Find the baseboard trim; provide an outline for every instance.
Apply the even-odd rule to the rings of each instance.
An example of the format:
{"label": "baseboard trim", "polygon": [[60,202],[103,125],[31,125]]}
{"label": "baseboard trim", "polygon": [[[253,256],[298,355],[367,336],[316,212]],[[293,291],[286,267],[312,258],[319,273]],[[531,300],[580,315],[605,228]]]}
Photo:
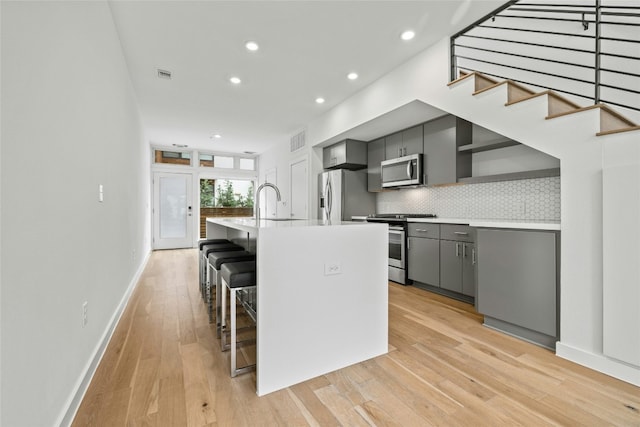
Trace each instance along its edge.
{"label": "baseboard trim", "polygon": [[640,368],[612,359],[600,354],[591,353],[575,347],[560,342],[556,342],[556,355],[563,358],[586,367],[600,372],[610,376],[640,387]]}
{"label": "baseboard trim", "polygon": [[148,250],[138,269],[129,284],[126,291],[111,318],[100,340],[87,364],[84,369],[82,374],[76,383],[72,392],[54,426],[70,426],[77,412],[87,390],[89,385],[104,354],[117,325],[129,301],[130,297],[140,278],[148,262],[152,251]]}

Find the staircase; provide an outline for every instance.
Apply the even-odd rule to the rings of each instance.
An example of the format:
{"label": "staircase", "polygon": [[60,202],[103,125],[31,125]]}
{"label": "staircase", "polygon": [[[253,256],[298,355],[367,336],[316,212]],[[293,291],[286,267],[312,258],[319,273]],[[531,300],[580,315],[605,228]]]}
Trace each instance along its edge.
{"label": "staircase", "polygon": [[640,386],[640,248],[640,164],[640,126],[609,106],[601,103],[584,107],[552,90],[534,90],[523,84],[509,80],[499,80],[475,71],[463,73],[448,85],[448,111],[558,158],[561,163],[561,231],[560,340],[556,345],[556,355]]}
{"label": "staircase", "polygon": [[635,131],[640,130],[640,126],[605,104],[599,103],[594,105],[582,106],[573,101],[566,98],[551,89],[537,92],[521,84],[511,80],[504,80],[500,81],[477,72],[460,72],[461,76],[447,85],[455,88],[459,83],[469,80],[473,80],[473,96],[502,87],[506,87],[506,107],[541,97],[546,97],[547,103],[547,112],[544,119],[548,120],[592,110],[597,110],[599,117],[599,130],[595,135],[602,136],[617,133]]}

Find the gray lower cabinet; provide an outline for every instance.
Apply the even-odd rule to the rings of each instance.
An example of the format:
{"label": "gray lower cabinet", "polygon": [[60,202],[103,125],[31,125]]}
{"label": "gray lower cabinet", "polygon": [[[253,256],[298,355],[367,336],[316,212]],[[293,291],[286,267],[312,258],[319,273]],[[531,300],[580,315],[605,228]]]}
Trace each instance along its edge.
{"label": "gray lower cabinet", "polygon": [[408,246],[409,279],[434,286],[439,286],[439,240],[435,239],[412,237],[408,237]]}
{"label": "gray lower cabinet", "polygon": [[477,229],[478,259],[478,293],[476,301],[477,311],[485,315],[485,324],[538,343],[544,346],[553,348],[558,335],[558,325],[557,318],[558,308],[557,301],[559,277],[558,273],[559,233],[555,232],[523,230],[487,229]]}
{"label": "gray lower cabinet", "polygon": [[440,274],[439,235],[439,224],[408,223],[408,275],[409,279],[433,286],[439,286]]}
{"label": "gray lower cabinet", "polygon": [[475,232],[473,228],[465,225],[459,225],[441,224],[441,230],[440,251],[440,287],[447,290],[457,292],[468,296],[475,297],[475,265],[476,261],[475,246]]}

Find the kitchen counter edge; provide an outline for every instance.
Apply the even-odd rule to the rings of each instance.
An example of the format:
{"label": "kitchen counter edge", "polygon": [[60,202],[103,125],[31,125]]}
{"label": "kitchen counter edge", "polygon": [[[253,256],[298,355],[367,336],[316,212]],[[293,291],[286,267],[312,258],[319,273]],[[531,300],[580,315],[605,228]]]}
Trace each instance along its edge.
{"label": "kitchen counter edge", "polygon": [[517,229],[525,229],[540,230],[557,231],[561,231],[561,225],[559,221],[539,220],[541,221],[529,220],[508,220],[486,219],[471,219],[449,218],[437,218],[411,218],[408,222],[426,223],[455,224],[467,225],[479,228],[494,228]]}

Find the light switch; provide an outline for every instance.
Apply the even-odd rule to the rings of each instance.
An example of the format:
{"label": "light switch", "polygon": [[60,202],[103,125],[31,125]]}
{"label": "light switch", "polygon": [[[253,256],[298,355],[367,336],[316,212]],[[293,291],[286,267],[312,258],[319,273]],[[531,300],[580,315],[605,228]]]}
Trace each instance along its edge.
{"label": "light switch", "polygon": [[103,186],[101,183],[99,186],[99,202],[103,202],[104,201],[104,197]]}

